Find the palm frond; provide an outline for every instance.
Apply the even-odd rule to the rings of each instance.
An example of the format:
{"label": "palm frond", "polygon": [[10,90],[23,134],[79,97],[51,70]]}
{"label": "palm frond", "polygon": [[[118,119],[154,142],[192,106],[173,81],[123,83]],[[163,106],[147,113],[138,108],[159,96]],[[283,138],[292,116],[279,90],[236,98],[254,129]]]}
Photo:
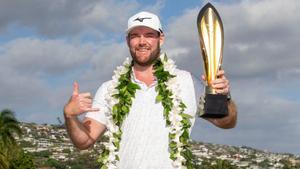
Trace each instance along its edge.
{"label": "palm frond", "polygon": [[5,155],[3,155],[5,154],[0,151],[0,168],[3,169],[9,169],[9,163]]}
{"label": "palm frond", "polygon": [[5,109],[1,111],[0,116],[0,141],[4,148],[12,146],[15,146],[16,144],[15,136],[19,136],[19,138],[22,134],[22,131],[17,120],[14,115],[14,112],[8,109]]}

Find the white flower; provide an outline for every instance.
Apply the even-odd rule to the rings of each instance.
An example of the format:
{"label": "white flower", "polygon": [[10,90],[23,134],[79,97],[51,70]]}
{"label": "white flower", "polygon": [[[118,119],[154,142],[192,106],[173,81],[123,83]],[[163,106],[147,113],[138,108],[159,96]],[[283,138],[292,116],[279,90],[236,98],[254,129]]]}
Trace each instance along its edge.
{"label": "white flower", "polygon": [[107,129],[109,130],[113,133],[117,133],[119,131],[119,127],[116,125],[112,123],[108,123],[110,124],[107,124]]}
{"label": "white flower", "polygon": [[167,83],[166,81],[167,89],[171,90],[173,94],[172,98],[176,98],[180,99],[179,94],[180,96],[181,89],[180,91],[180,86],[177,82],[177,78],[171,78]]}
{"label": "white flower", "polygon": [[104,96],[104,98],[108,103],[112,98],[110,93],[106,93]]}
{"label": "white flower", "polygon": [[180,136],[182,135],[183,131],[182,132],[181,127],[178,127],[174,129],[175,136],[174,140],[178,145],[180,142]]}
{"label": "white flower", "polygon": [[117,104],[119,102],[118,99],[114,98],[111,98],[107,100],[107,104],[112,107],[111,108],[110,110],[112,110],[113,105]]}
{"label": "white flower", "polygon": [[179,125],[180,121],[181,123],[182,117],[178,114],[180,113],[174,113],[172,112],[177,111],[177,112],[181,112],[177,109],[172,109],[173,110],[175,110],[173,111],[171,111],[170,115],[169,113],[169,120],[170,120],[172,124]]}
{"label": "white flower", "polygon": [[168,88],[168,89],[172,90],[173,86],[176,85],[177,81],[177,77],[176,79],[175,77],[170,79],[166,82],[166,84]]}
{"label": "white flower", "polygon": [[180,169],[187,168],[181,164],[184,163],[186,161],[185,158],[180,155],[180,152],[178,152],[177,154],[176,152],[176,157],[175,155],[176,159],[172,164],[174,168],[176,168]]}
{"label": "white flower", "polygon": [[181,110],[181,108],[179,106],[181,102],[181,100],[177,99],[173,99],[173,102],[174,106],[172,108],[172,113],[176,114],[180,114]]}
{"label": "white flower", "polygon": [[172,167],[173,165],[174,169],[181,169],[182,165],[181,161],[180,161],[176,159],[176,160],[172,162]]}
{"label": "white flower", "polygon": [[182,109],[178,106],[180,106],[181,101],[178,97],[177,95],[173,100],[175,101],[173,101],[174,103],[174,107],[180,111]]}
{"label": "white flower", "polygon": [[106,111],[108,112],[105,112],[106,120],[107,118],[107,123],[112,123],[113,119],[112,118],[112,113],[111,115],[110,111]]}
{"label": "white flower", "polygon": [[108,93],[107,94],[111,95],[119,93],[117,89],[116,88],[118,85],[118,81],[117,83],[113,81],[112,80],[112,84],[107,87],[107,91]]}
{"label": "white flower", "polygon": [[107,135],[111,141],[111,139],[115,139],[113,137],[113,133],[109,130],[107,131]]}
{"label": "white flower", "polygon": [[[112,87],[114,87],[118,85],[119,81],[120,75],[115,74],[112,78]],[[116,70],[115,73],[117,73]]]}
{"label": "white flower", "polygon": [[115,165],[117,164],[109,163],[107,166],[108,169],[116,169],[119,168]]}
{"label": "white flower", "polygon": [[121,75],[127,73],[128,69],[124,66],[118,66],[116,71],[117,73],[115,74]]}
{"label": "white flower", "polygon": [[110,144],[106,142],[105,142],[102,144],[106,147],[109,147]]}
{"label": "white flower", "polygon": [[124,67],[125,65],[129,66],[131,63],[131,59],[128,58],[130,57],[126,57],[125,61],[123,63]]}
{"label": "white flower", "polygon": [[173,72],[175,68],[175,66],[174,65],[167,62],[164,66],[164,70],[167,71],[169,71],[169,73],[173,74],[172,70]]}
{"label": "white flower", "polygon": [[[104,143],[104,145],[109,152],[108,159],[104,163],[105,166],[110,169],[118,169],[118,161],[115,156],[119,154],[116,146],[114,144],[116,138],[112,134],[120,131],[120,126],[115,125],[112,116],[112,107],[120,101],[112,96],[120,92],[115,88],[120,84],[119,79],[121,75],[128,73],[130,68],[131,60],[127,57],[122,66],[117,67],[112,78],[112,84],[108,88],[108,93],[104,96],[107,103],[108,108],[104,111],[107,118],[107,135],[109,139],[108,143]],[[170,79],[166,83],[168,91],[169,89],[172,93],[171,98],[173,102],[173,106],[169,114],[168,119],[171,123],[167,127],[170,133],[175,134],[174,138],[169,140],[176,142],[176,144],[178,151],[176,155],[176,159],[172,163],[173,167],[177,169],[185,169],[187,168],[181,164],[186,161],[184,157],[179,153],[183,151],[182,144],[179,139],[183,132],[182,116],[181,115],[183,109],[179,106],[182,101],[180,97],[180,93],[181,91],[176,76]],[[170,59],[165,60],[166,54],[160,55],[160,59],[164,66],[164,70],[169,72],[171,75],[175,75],[176,66],[174,61]]]}
{"label": "white flower", "polygon": [[169,72],[170,74],[174,75],[175,74],[175,70],[176,68],[175,63],[172,59],[168,59],[168,61],[166,62],[164,62],[164,70]]}
{"label": "white flower", "polygon": [[[109,151],[115,151],[117,149],[113,144],[109,144],[109,146],[107,147]],[[114,155],[113,155],[114,157],[116,156]],[[111,154],[112,154],[112,153],[111,152]]]}
{"label": "white flower", "polygon": [[164,59],[166,56],[166,54],[164,53],[159,56],[159,57],[162,62],[165,63]]}
{"label": "white flower", "polygon": [[176,156],[177,160],[182,162],[185,161],[185,158],[181,156],[179,152],[176,154]]}

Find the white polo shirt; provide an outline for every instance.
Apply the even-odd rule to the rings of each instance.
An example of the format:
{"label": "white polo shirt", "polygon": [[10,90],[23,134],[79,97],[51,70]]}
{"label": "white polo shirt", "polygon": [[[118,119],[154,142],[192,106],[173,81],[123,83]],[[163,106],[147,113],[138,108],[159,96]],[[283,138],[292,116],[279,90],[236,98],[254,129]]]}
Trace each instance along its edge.
{"label": "white polo shirt", "polygon": [[[125,119],[121,128],[123,132],[119,153],[120,160],[119,167],[121,169],[172,169],[171,160],[169,157],[168,145],[169,147],[168,135],[169,133],[166,127],[166,121],[163,116],[163,106],[159,103],[154,102],[158,93],[155,90],[156,82],[152,85],[148,86],[142,82],[138,80],[133,76],[132,80],[142,88],[136,91],[135,98],[134,98],[128,115]],[[193,127],[195,121],[195,117],[197,110],[197,106],[200,96],[203,92],[203,87],[201,81],[193,77],[190,73],[182,70],[176,69],[176,73],[181,91],[180,95],[184,103],[187,107],[184,113],[188,114],[192,116],[191,122]],[[105,125],[107,124],[106,120],[105,113],[102,111],[107,104],[105,100],[105,96],[111,83],[111,81],[109,81],[102,84],[102,85],[98,90],[94,98],[93,107],[101,108],[99,112],[90,112],[86,114],[86,117],[92,118]]]}

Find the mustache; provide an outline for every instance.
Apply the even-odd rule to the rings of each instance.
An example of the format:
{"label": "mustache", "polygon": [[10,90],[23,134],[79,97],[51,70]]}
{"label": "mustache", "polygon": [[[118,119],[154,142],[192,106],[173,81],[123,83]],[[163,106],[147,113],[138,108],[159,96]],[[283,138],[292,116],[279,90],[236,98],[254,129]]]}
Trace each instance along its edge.
{"label": "mustache", "polygon": [[151,48],[152,47],[145,46],[142,46],[134,48],[137,50],[144,50],[142,49],[150,50]]}

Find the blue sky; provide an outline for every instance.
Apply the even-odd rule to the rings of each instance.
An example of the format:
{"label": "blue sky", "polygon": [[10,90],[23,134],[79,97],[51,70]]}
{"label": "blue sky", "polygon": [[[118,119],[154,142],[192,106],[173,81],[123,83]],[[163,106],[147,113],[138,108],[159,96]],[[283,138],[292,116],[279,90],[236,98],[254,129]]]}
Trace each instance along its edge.
{"label": "blue sky", "polygon": [[[179,68],[188,70],[198,77],[203,71],[196,25],[196,17],[201,7],[207,2],[191,0],[183,1],[159,0],[155,1],[113,0],[104,1],[64,0],[47,1],[31,0],[24,1],[10,0],[2,0],[0,4],[0,109],[9,108],[15,111],[19,121],[42,123],[57,123],[56,117],[63,118],[62,113],[63,106],[67,101],[72,91],[72,81],[79,81],[81,91],[88,91],[95,93],[99,85],[110,78],[113,70],[129,54],[125,42],[124,33],[128,17],[141,10],[147,10],[160,15],[166,37],[166,42],[162,48],[177,62]],[[239,114],[237,128],[230,130],[218,129],[202,119],[197,119],[192,135],[193,139],[206,142],[234,145],[239,146],[244,145],[276,152],[287,152],[300,154],[300,116],[299,112],[300,106],[300,59],[299,54],[300,34],[299,11],[300,1],[294,0],[238,0],[222,1],[211,1],[219,11],[223,21],[225,32],[224,61],[223,66],[230,81],[232,95],[238,106]]]}

